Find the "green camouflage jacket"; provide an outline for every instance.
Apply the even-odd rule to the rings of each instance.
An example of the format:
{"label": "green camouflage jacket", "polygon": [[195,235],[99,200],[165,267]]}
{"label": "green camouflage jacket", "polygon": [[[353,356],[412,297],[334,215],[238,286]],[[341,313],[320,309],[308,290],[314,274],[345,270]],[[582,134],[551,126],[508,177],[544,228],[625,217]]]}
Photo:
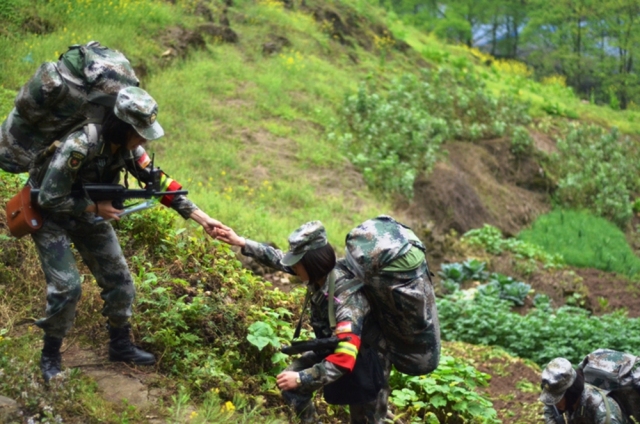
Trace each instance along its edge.
{"label": "green camouflage jacket", "polygon": [[[592,385],[585,383],[585,388],[576,408],[573,412],[565,412],[566,422],[568,424],[632,424],[623,414],[618,404],[612,399],[602,394]],[[553,424],[562,423],[565,421],[557,421],[554,407],[545,405],[544,408],[544,414],[545,424]],[[609,407],[609,421],[607,421],[607,408],[604,397]]]}
{"label": "green camouflage jacket", "polygon": [[[360,289],[360,284],[353,285],[353,276],[344,265],[343,261],[339,260],[333,271],[336,283],[336,290],[335,311],[337,323],[350,323],[350,332],[361,338],[365,318],[369,312],[369,304]],[[322,288],[307,287],[311,292],[310,304],[311,318],[310,323],[317,338],[327,338],[334,335],[329,322],[328,303],[327,299],[329,288],[326,280]],[[315,390],[327,384],[334,382],[344,375],[346,371],[334,363],[325,359],[300,373],[301,382],[304,389]],[[293,269],[281,265],[280,260],[284,256],[283,252],[270,246],[247,239],[242,251],[243,254],[254,258],[263,265],[294,275]],[[351,287],[343,291],[340,289],[347,284]],[[340,349],[340,345],[336,350]]]}

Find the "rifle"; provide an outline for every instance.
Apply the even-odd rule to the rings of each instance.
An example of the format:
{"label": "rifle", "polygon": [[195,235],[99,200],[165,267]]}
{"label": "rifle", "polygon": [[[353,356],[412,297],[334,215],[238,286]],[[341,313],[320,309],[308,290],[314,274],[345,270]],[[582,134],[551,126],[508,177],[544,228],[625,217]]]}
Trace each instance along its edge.
{"label": "rifle", "polygon": [[318,353],[327,354],[322,356],[326,356],[334,351],[340,341],[347,341],[351,340],[351,337],[346,337],[340,340],[336,335],[329,338],[318,338],[306,341],[292,341],[290,346],[285,346],[281,347],[281,352],[290,355],[311,351]]}
{"label": "rifle", "polygon": [[[155,205],[154,201],[149,200],[132,205],[124,206],[125,201],[131,199],[150,199],[167,195],[184,195],[188,194],[188,190],[162,191],[156,191],[156,187],[160,187],[160,179],[163,172],[158,168],[153,168],[153,158],[150,165],[151,169],[151,180],[144,189],[129,189],[119,184],[85,184],[76,188],[72,188],[70,195],[77,198],[87,197],[96,202],[111,200],[114,208],[125,210],[119,215],[120,217],[149,208]],[[32,204],[37,205],[37,201],[40,189],[35,188],[31,190],[31,200]],[[105,220],[101,217],[96,217],[92,223],[98,223]]]}
{"label": "rifle", "polygon": [[553,408],[555,413],[554,418],[556,424],[566,424],[566,421],[563,414],[562,415],[554,404]]}

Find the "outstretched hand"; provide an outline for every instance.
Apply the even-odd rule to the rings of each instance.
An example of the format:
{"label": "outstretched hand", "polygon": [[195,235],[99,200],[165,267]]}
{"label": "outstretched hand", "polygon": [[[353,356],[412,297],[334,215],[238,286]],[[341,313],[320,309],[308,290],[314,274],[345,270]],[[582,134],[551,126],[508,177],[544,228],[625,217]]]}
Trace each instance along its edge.
{"label": "outstretched hand", "polygon": [[204,212],[198,209],[191,214],[190,218],[197,222],[201,225],[206,233],[215,238],[217,236],[217,232],[223,230],[230,230],[230,228],[223,224],[219,221],[210,217]]}
{"label": "outstretched hand", "polygon": [[245,239],[237,235],[233,229],[229,228],[225,229],[219,229],[217,232],[217,239],[231,245],[242,247],[246,246],[245,245]]}

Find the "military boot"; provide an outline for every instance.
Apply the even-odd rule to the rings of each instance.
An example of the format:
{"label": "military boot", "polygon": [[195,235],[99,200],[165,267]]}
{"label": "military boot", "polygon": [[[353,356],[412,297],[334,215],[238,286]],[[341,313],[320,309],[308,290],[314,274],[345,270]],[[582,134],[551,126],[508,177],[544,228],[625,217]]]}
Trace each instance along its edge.
{"label": "military boot", "polygon": [[141,349],[132,342],[130,332],[131,328],[130,324],[127,324],[122,327],[113,327],[109,325],[108,326],[110,336],[109,355],[109,360],[131,363],[141,365],[151,365],[155,364],[155,359],[154,355]]}
{"label": "military boot", "polygon": [[60,350],[62,343],[62,339],[45,335],[43,339],[44,341],[40,362],[40,367],[45,383],[49,383],[52,378],[61,372],[61,355]]}

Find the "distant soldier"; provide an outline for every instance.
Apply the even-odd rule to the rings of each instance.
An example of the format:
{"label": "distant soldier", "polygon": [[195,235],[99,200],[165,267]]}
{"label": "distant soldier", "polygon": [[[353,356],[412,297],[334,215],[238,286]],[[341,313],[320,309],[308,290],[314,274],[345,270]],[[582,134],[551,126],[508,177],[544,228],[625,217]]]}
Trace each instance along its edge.
{"label": "distant soldier", "polygon": [[544,405],[544,414],[545,424],[629,424],[633,423],[623,413],[617,402],[608,396],[606,391],[585,382],[581,372],[576,372],[569,361],[563,358],[556,358],[549,363],[542,373],[542,393],[539,399]]}
{"label": "distant soldier", "polygon": [[585,382],[609,392],[608,396],[616,400],[625,414],[640,422],[640,358],[630,354],[609,349],[599,349],[586,356],[578,366],[578,373],[582,372]]}

